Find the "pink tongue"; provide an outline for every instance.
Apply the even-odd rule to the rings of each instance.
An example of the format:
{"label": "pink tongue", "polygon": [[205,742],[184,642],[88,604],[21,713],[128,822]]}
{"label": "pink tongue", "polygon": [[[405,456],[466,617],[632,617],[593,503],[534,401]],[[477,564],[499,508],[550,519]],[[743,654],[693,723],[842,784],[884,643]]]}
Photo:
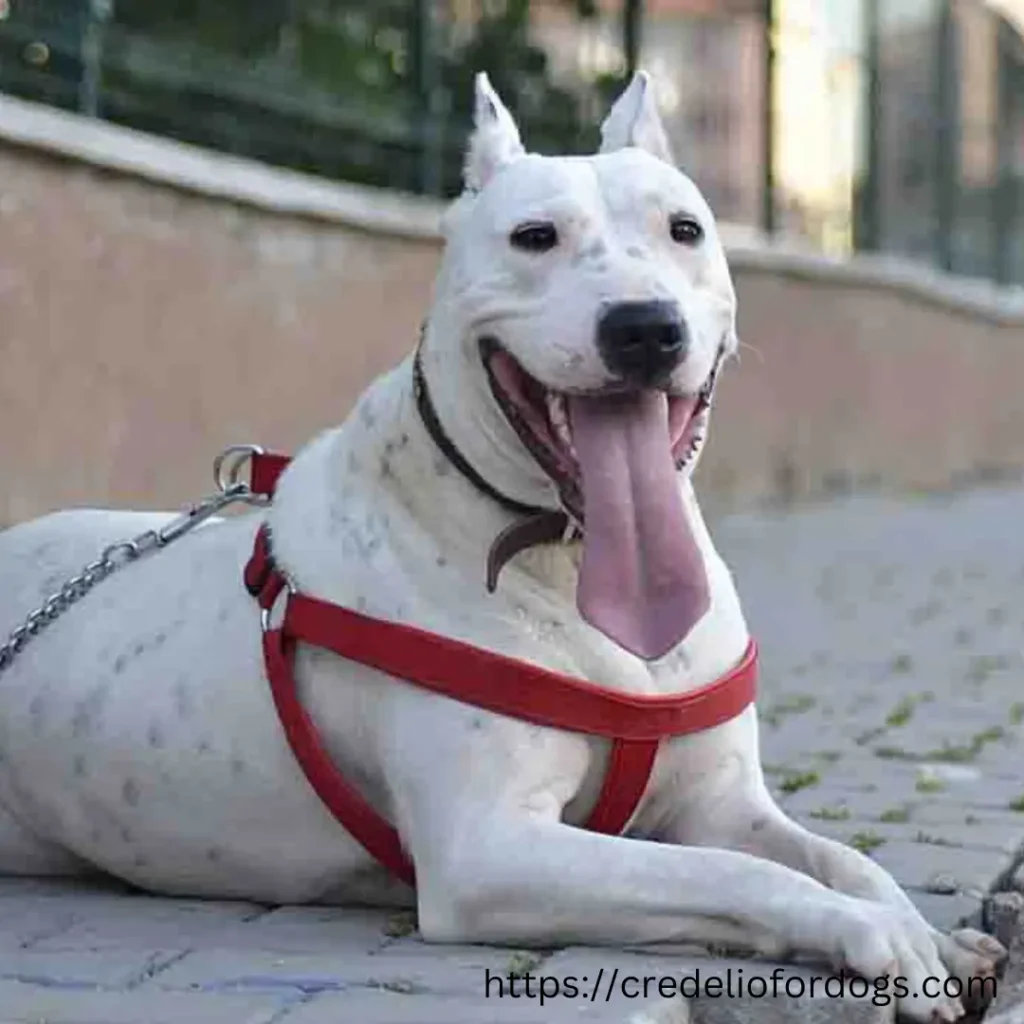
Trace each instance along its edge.
{"label": "pink tongue", "polygon": [[577,606],[584,619],[630,652],[649,660],[662,656],[683,640],[709,607],[709,588],[703,561],[685,511],[671,449],[667,397],[661,392],[645,392],[635,395],[603,397],[570,397],[569,408],[574,442],[581,471],[584,509],[584,550],[577,591]]}

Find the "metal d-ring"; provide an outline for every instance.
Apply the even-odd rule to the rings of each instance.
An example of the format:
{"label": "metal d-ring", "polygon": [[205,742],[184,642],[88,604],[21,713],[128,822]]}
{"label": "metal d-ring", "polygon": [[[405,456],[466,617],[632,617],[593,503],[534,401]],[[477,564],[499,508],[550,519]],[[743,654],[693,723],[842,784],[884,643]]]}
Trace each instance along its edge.
{"label": "metal d-ring", "polygon": [[297,588],[290,579],[278,570],[277,577],[280,581],[279,588],[269,606],[261,607],[260,614],[261,631],[265,634],[271,630],[271,618],[273,611],[278,605],[283,594],[285,598],[285,608],[287,604],[287,599],[297,593]]}
{"label": "metal d-ring", "polygon": [[[226,447],[215,459],[213,465],[214,478],[216,485],[221,492],[225,493],[239,483],[239,479],[242,469],[254,456],[266,454],[262,446],[251,444],[236,444]],[[225,476],[225,463],[229,461],[227,471]]]}

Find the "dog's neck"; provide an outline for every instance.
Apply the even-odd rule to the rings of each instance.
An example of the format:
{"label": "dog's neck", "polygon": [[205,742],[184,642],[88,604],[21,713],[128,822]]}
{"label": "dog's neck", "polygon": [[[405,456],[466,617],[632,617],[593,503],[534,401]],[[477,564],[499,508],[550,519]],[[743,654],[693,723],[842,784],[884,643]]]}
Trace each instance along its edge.
{"label": "dog's neck", "polygon": [[[552,619],[576,620],[576,593],[582,546],[577,542],[548,544],[523,551],[509,564],[493,598],[484,593],[487,556],[494,539],[517,517],[469,482],[439,450],[424,425],[413,394],[413,356],[368,388],[342,427],[329,431],[303,449],[282,479],[270,516],[279,565],[309,594],[362,609],[358,596],[371,578],[394,574],[451,587],[456,577],[465,583],[466,593],[494,603],[500,617],[504,594],[531,595]],[[678,688],[680,670],[697,686],[729,669],[745,643],[745,626],[729,572],[713,548],[689,481],[683,483],[683,496],[708,567],[712,591],[712,610],[685,643],[657,666],[643,667],[638,687],[653,672],[665,693]],[[622,667],[634,660],[596,633],[589,639],[591,653]],[[442,425],[455,436],[465,408],[455,417],[434,392]],[[735,644],[723,646],[716,640],[723,627],[736,634]],[[434,613],[417,613],[428,629]],[[428,587],[420,599],[435,600],[438,594]],[[604,667],[586,676],[610,678]],[[489,478],[504,489],[509,479]]]}
{"label": "dog's neck", "polygon": [[[429,373],[427,351],[423,351],[423,381],[430,395],[427,403],[417,400],[415,388],[415,356],[411,356],[363,395],[345,426],[344,445],[347,452],[344,476],[356,471],[373,490],[386,492],[388,505],[396,504],[407,512],[410,522],[429,533],[448,562],[462,564],[467,575],[485,578],[489,553],[496,538],[511,525],[524,521],[524,511],[490,493],[452,460],[449,445],[497,492],[515,502],[558,510],[556,492],[546,479],[515,484],[517,438],[503,439],[494,427],[494,408],[469,409],[470,393],[462,391],[459,415],[445,409],[445,400],[455,397],[455,389],[437,388]],[[534,576],[541,583],[573,597],[580,551],[578,543],[556,543],[533,548],[516,557],[517,568]],[[475,444],[462,441],[459,426],[468,412],[479,427]],[[430,425],[424,420],[424,409],[432,410],[438,421]],[[495,465],[506,469],[492,474],[483,468]],[[488,443],[496,448],[485,456]]]}
{"label": "dog's neck", "polygon": [[530,507],[558,510],[560,505],[556,486],[525,448],[507,420],[498,412],[481,356],[469,341],[458,359],[452,359],[450,335],[459,335],[458,327],[436,312],[423,328],[418,351],[424,382],[444,433],[466,461],[485,477],[490,485],[513,502]]}
{"label": "dog's neck", "polygon": [[440,420],[423,368],[422,347],[418,347],[414,356],[412,368],[413,380],[413,393],[421,420],[435,445],[459,473],[479,491],[513,514],[529,516],[560,514],[550,512],[537,506],[525,504],[505,494],[488,480],[462,453],[449,437],[448,432]]}

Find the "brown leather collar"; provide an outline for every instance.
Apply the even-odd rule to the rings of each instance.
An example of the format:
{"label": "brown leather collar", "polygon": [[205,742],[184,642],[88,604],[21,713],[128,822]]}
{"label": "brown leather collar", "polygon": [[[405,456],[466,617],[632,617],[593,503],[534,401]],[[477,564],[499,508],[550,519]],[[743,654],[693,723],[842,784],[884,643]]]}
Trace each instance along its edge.
{"label": "brown leather collar", "polygon": [[[421,361],[422,342],[427,327],[421,326],[420,339],[413,361],[413,391],[418,411],[427,432],[441,453],[473,486],[512,514],[522,517],[501,531],[489,549],[486,566],[486,584],[489,592],[494,592],[502,568],[521,551],[538,545],[577,540],[582,536],[582,523],[561,510],[553,510],[527,504],[508,497],[483,477],[457,448],[444,431],[429,393]],[[712,394],[725,353],[724,344],[720,349],[707,384],[700,397],[702,408],[710,406]]]}
{"label": "brown leather collar", "polygon": [[486,584],[489,592],[494,592],[502,568],[515,555],[528,548],[579,537],[579,529],[565,512],[533,506],[508,497],[490,483],[476,470],[445,433],[433,404],[423,371],[421,357],[421,346],[418,346],[413,360],[413,392],[419,414],[427,432],[438,449],[463,477],[482,493],[519,518],[500,533],[489,550],[486,568]]}

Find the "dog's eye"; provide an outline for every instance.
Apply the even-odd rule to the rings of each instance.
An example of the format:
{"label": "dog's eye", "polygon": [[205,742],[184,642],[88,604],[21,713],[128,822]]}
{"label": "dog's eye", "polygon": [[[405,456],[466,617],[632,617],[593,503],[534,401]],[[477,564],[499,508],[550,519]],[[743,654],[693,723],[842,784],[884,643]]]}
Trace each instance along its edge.
{"label": "dog's eye", "polygon": [[553,224],[545,222],[532,222],[517,226],[510,234],[510,242],[513,247],[530,252],[545,252],[555,247],[558,241],[557,231]]}
{"label": "dog's eye", "polygon": [[672,239],[678,243],[690,246],[696,246],[704,237],[704,231],[700,223],[693,217],[686,215],[673,215],[670,219],[670,231]]}

